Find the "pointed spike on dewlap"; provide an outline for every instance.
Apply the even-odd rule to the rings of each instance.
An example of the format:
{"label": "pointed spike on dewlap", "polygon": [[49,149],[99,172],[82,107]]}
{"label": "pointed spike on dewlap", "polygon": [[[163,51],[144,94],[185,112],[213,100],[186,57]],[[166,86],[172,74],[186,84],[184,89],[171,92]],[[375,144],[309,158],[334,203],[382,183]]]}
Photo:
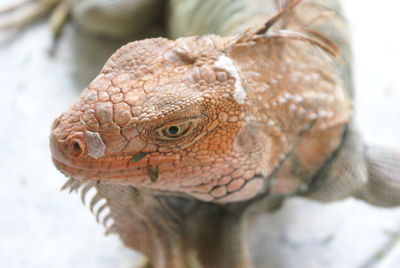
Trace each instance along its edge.
{"label": "pointed spike on dewlap", "polygon": [[87,193],[91,188],[92,190],[93,185],[89,184],[87,184],[82,188],[81,193],[81,200],[84,205],[86,205],[85,202],[85,198]]}
{"label": "pointed spike on dewlap", "polygon": [[117,233],[117,230],[115,224],[111,225],[111,226],[106,228],[105,233],[105,235],[109,235],[113,233]]}
{"label": "pointed spike on dewlap", "polygon": [[89,207],[91,212],[93,213],[95,205],[102,199],[104,198],[98,193],[95,194],[95,195],[90,202],[90,203]]}
{"label": "pointed spike on dewlap", "polygon": [[60,191],[63,191],[69,189],[74,182],[75,184],[75,180],[71,178],[69,179],[68,180],[68,181],[64,183],[65,184],[61,187]]}
{"label": "pointed spike on dewlap", "polygon": [[112,220],[112,218],[110,214],[107,214],[102,220],[102,225],[105,226],[106,226],[107,222],[110,220]]}
{"label": "pointed spike on dewlap", "polygon": [[78,190],[82,185],[82,183],[76,180],[74,180],[74,182],[69,188],[69,193],[75,192],[79,191]]}
{"label": "pointed spike on dewlap", "polygon": [[100,206],[98,210],[95,212],[96,222],[99,223],[100,223],[100,216],[102,211],[106,208],[108,208],[108,205],[106,201],[104,204]]}

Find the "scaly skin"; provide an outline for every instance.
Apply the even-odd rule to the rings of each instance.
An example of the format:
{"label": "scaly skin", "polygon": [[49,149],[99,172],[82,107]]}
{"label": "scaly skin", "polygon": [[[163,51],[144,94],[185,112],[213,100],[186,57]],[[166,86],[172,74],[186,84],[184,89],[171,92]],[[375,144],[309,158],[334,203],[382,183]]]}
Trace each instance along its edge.
{"label": "scaly skin", "polygon": [[[88,179],[127,184],[175,193],[180,193],[206,201],[227,202],[247,200],[266,190],[267,178],[281,165],[285,167],[271,180],[273,192],[290,192],[297,189],[302,180],[310,178],[337,147],[350,114],[350,106],[340,80],[329,71],[332,60],[319,50],[311,57],[307,53],[307,58],[296,52],[316,49],[303,41],[291,41],[283,53],[277,45],[280,41],[254,36],[244,42],[215,36],[206,36],[199,38],[183,38],[175,41],[159,38],[130,43],[116,52],[105,65],[100,74],[89,86],[72,108],[57,119],[52,132],[53,158],[57,167],[76,179]],[[169,126],[176,126],[182,129],[182,136],[167,137]],[[140,153],[147,153],[144,157],[136,162],[131,159]],[[291,173],[292,165],[297,165],[297,171],[304,177]],[[240,82],[235,77],[231,67],[239,72]],[[156,178],[152,178],[157,169],[159,174]],[[234,94],[244,94],[241,98]]]}
{"label": "scaly skin", "polygon": [[[53,161],[59,170],[72,179],[65,186],[73,190],[83,185],[82,196],[93,186],[98,192],[91,202],[91,208],[103,197],[107,203],[96,211],[98,215],[106,206],[110,208],[110,215],[104,220],[113,219],[115,224],[107,226],[109,231],[118,233],[126,245],[145,254],[155,267],[251,267],[252,263],[246,239],[247,229],[253,217],[277,206],[285,196],[297,194],[304,194],[316,199],[338,199],[350,194],[379,204],[380,197],[367,198],[369,191],[363,192],[367,176],[361,173],[362,182],[355,180],[354,187],[340,187],[339,196],[334,190],[338,181],[344,184],[350,180],[344,164],[353,163],[346,158],[348,146],[341,146],[343,140],[350,141],[351,131],[347,131],[352,114],[350,83],[348,79],[348,55],[345,50],[340,61],[334,44],[316,30],[331,24],[331,34],[342,27],[337,16],[326,16],[326,10],[311,5],[301,5],[288,13],[283,27],[249,31],[237,37],[222,37],[214,35],[181,38],[174,41],[163,38],[149,39],[130,43],[118,50],[107,62],[99,74],[70,109],[55,120],[51,134],[51,146]],[[310,184],[318,186],[321,191],[308,192]],[[398,193],[388,186],[390,197]],[[328,181],[324,187],[317,182]],[[366,164],[362,160],[354,166]],[[347,44],[338,42],[342,48]]]}

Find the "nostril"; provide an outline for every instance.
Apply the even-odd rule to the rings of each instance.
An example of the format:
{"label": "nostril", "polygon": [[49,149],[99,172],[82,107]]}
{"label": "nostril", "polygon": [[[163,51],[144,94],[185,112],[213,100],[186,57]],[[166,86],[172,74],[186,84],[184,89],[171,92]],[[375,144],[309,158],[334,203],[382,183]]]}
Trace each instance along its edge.
{"label": "nostril", "polygon": [[73,148],[74,152],[78,153],[79,155],[82,151],[82,150],[78,142],[74,142],[73,144]]}
{"label": "nostril", "polygon": [[77,139],[71,139],[69,149],[71,156],[76,157],[80,157],[83,153],[83,146],[82,141],[81,141]]}
{"label": "nostril", "polygon": [[80,132],[71,133],[69,136],[65,137],[67,135],[59,135],[54,131],[52,131],[50,137],[50,146],[52,158],[60,162],[67,163],[71,160],[82,157],[87,154],[87,146],[84,140],[84,133]]}

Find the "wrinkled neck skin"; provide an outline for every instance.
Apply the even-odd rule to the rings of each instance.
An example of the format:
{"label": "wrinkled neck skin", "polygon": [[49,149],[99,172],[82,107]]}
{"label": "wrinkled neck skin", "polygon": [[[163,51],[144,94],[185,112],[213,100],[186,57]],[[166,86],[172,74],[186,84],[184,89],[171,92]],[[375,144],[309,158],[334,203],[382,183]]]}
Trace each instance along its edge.
{"label": "wrinkled neck skin", "polygon": [[252,228],[253,216],[259,212],[255,211],[254,206],[265,212],[272,209],[279,204],[280,199],[270,198],[268,203],[255,200],[228,204],[223,206],[209,202],[204,202],[191,198],[157,195],[145,190],[139,190],[130,186],[107,184],[96,185],[98,195],[105,198],[110,209],[110,215],[112,219],[118,219],[108,229],[118,233],[125,245],[140,252],[149,258],[153,267],[190,268],[204,267],[219,268],[229,268],[233,267],[244,268],[252,267],[251,252],[249,247],[250,243],[248,239],[249,232],[261,232]]}

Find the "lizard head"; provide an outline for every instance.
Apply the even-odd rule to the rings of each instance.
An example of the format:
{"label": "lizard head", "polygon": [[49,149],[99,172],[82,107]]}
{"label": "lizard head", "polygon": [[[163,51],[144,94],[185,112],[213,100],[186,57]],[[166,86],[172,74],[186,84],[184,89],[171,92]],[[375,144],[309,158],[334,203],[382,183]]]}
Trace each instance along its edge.
{"label": "lizard head", "polygon": [[261,160],[260,147],[256,133],[248,123],[252,115],[250,105],[235,62],[224,52],[233,39],[214,36],[179,38],[175,41],[159,38],[133,42],[118,50],[107,62],[98,76],[83,92],[78,100],[71,108],[56,119],[51,130],[51,148],[53,161],[58,169],[66,175],[79,180],[93,180],[105,183],[124,183],[139,187],[189,195],[205,201],[232,202],[251,198],[262,189],[264,181],[258,174]]}

